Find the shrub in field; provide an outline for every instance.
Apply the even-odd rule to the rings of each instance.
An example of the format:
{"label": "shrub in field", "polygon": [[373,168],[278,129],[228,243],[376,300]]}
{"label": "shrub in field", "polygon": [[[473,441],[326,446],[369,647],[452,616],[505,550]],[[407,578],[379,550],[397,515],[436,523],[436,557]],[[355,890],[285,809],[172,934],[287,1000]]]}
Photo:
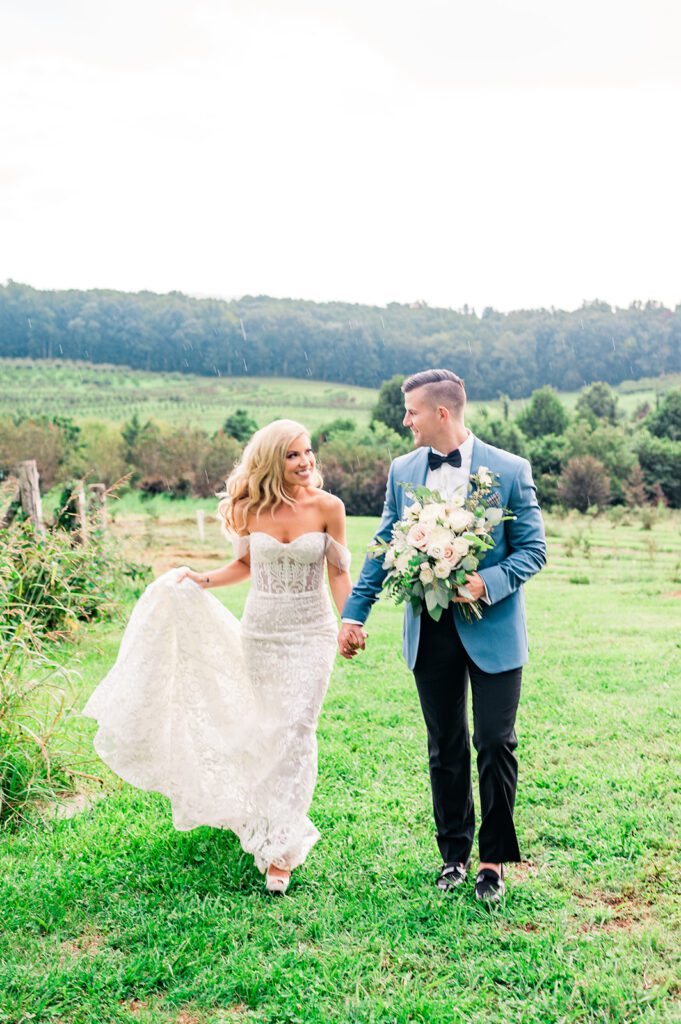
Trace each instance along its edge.
{"label": "shrub in field", "polygon": [[585,419],[595,425],[599,421],[606,421],[613,425],[621,418],[618,408],[618,397],[608,383],[597,381],[581,390],[575,406],[575,417]]}
{"label": "shrub in field", "polygon": [[574,457],[591,456],[603,464],[610,478],[611,488],[611,500],[617,503],[624,502],[626,482],[636,463],[636,458],[632,433],[619,426],[615,426],[604,420],[594,420],[582,419],[574,422],[565,433],[566,449],[566,461]]}
{"label": "shrub in field", "polygon": [[636,461],[627,479],[623,489],[625,504],[631,507],[645,506],[648,502],[648,496],[645,484],[644,476],[639,462]]}
{"label": "shrub in field", "polygon": [[381,423],[374,422],[368,430],[337,431],[319,450],[322,473],[324,477],[324,488],[340,497],[345,504],[348,515],[379,515],[383,507],[388,471],[391,460],[398,455],[412,448],[408,439],[401,437]]}
{"label": "shrub in field", "polygon": [[60,752],[54,735],[66,709],[65,687],[70,673],[30,642],[31,628],[24,637],[20,626],[2,645],[0,657],[0,825],[6,826],[21,821],[28,807],[33,803],[52,801],[61,793],[70,791],[78,774],[64,752]]}
{"label": "shrub in field", "polygon": [[667,437],[654,436],[646,430],[640,430],[636,436],[635,447],[648,491],[655,501],[661,496],[674,508],[681,508],[681,441],[675,441]]}
{"label": "shrub in field", "polygon": [[109,486],[124,477],[128,470],[124,453],[124,443],[120,430],[105,422],[91,421],[82,427],[82,441],[78,455],[71,460],[69,466],[74,476],[87,477],[96,482],[102,482]]}
{"label": "shrub in field", "polygon": [[66,431],[55,423],[32,420],[15,421],[9,417],[4,417],[0,423],[0,478],[16,473],[19,463],[25,460],[34,459],[37,463],[42,490],[48,490],[59,477],[61,468],[67,460],[70,451]]}
{"label": "shrub in field", "polygon": [[660,404],[658,408],[649,414],[645,421],[645,425],[650,433],[658,437],[664,437],[677,442],[681,442],[681,388],[669,392]]}
{"label": "shrub in field", "polygon": [[398,373],[389,380],[383,382],[380,388],[377,402],[372,412],[372,419],[381,422],[402,436],[409,436],[409,428],[405,427],[403,423],[405,411],[404,395],[400,389],[406,377]]}
{"label": "shrub in field", "polygon": [[557,490],[557,496],[566,506],[584,512],[593,507],[601,509],[608,504],[610,496],[610,481],[603,463],[589,455],[571,458],[561,474]]}
{"label": "shrub in field", "polygon": [[562,434],[568,426],[569,416],[555,389],[548,385],[533,391],[529,402],[516,418],[516,423],[526,437],[533,438],[540,437],[546,434]]}
{"label": "shrub in field", "polygon": [[474,434],[487,443],[526,458],[528,449],[528,441],[517,423],[509,419],[494,416],[484,407],[476,415],[469,425]]}
{"label": "shrub in field", "polygon": [[546,435],[528,440],[526,454],[530,461],[540,504],[544,506],[553,506],[558,502],[557,490],[560,474],[567,459],[567,443],[564,435],[546,434]]}
{"label": "shrub in field", "polygon": [[159,493],[166,492],[177,497],[196,494],[199,469],[210,450],[211,442],[206,432],[195,428],[181,428],[163,432],[157,427],[148,432],[147,436],[138,441],[134,449],[133,466],[138,475],[140,489],[148,493]]}
{"label": "shrub in field", "polygon": [[239,442],[245,443],[249,440],[253,433],[258,429],[258,425],[245,409],[236,409],[225,421],[223,425],[222,431],[227,435]]}
{"label": "shrub in field", "polygon": [[118,608],[118,601],[125,588],[137,595],[150,571],[145,567],[123,560],[108,537],[93,533],[86,548],[73,544],[70,534],[54,528],[43,537],[36,533],[30,521],[21,521],[0,533],[0,824],[21,819],[30,803],[53,798],[57,793],[69,789],[78,773],[59,750],[55,731],[66,710],[64,687],[71,673],[49,656],[55,642],[72,636],[80,622],[110,617]]}
{"label": "shrub in field", "polygon": [[73,544],[70,535],[58,529],[40,537],[28,520],[0,533],[0,641],[9,642],[20,630],[26,641],[39,649],[44,641],[65,637],[73,633],[79,622],[111,617],[117,608],[120,594],[127,587],[138,593],[149,572],[146,567],[124,560],[108,537],[94,534],[86,547]]}
{"label": "shrub in field", "polygon": [[198,467],[194,493],[201,497],[211,497],[223,490],[226,480],[242,452],[242,445],[233,437],[219,430],[212,439]]}

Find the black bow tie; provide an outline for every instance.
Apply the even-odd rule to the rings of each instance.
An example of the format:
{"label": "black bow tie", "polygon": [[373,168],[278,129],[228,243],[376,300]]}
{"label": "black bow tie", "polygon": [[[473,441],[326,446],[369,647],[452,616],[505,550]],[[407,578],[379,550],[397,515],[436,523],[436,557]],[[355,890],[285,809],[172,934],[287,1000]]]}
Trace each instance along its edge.
{"label": "black bow tie", "polygon": [[433,470],[438,468],[444,463],[448,464],[454,467],[461,467],[461,455],[459,449],[456,449],[445,456],[441,455],[431,450],[428,453],[428,463],[429,469]]}

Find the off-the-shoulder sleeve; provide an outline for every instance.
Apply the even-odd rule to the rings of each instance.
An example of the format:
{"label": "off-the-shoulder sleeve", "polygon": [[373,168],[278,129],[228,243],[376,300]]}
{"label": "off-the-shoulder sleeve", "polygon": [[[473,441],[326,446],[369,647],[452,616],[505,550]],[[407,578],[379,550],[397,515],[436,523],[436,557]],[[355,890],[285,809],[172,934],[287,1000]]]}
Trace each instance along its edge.
{"label": "off-the-shoulder sleeve", "polygon": [[240,535],[231,530],[228,533],[228,538],[232,547],[234,556],[237,560],[241,558],[250,551],[250,535]]}
{"label": "off-the-shoulder sleeve", "polygon": [[348,548],[338,542],[328,534],[326,534],[326,547],[325,552],[328,562],[338,567],[343,571],[348,571],[351,564],[351,553]]}

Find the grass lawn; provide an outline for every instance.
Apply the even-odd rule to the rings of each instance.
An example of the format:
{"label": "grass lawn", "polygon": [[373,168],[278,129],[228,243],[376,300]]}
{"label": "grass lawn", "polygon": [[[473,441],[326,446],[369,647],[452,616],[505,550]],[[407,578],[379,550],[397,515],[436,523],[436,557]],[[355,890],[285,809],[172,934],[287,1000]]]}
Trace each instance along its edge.
{"label": "grass lawn", "polygon": [[[268,897],[261,878],[232,835],[205,828],[175,833],[164,797],[136,792],[100,767],[104,795],[81,814],[26,826],[0,837],[0,1024],[138,1022],[142,1024],[395,1024],[549,1024],[585,1022],[671,1022],[679,1019],[679,684],[681,657],[681,514],[664,516],[648,532],[635,517],[616,526],[609,518],[548,517],[549,565],[527,588],[532,659],[526,671],[518,721],[520,774],[516,819],[524,861],[508,870],[508,899],[494,911],[475,905],[472,884],[445,896],[432,886],[439,862],[433,833],[423,725],[412,678],[400,657],[400,611],[381,602],[370,617],[368,652],[351,663],[338,660],[319,726],[320,774],[311,814],[323,835],[283,898]],[[129,551],[161,570],[186,561],[197,569],[216,565],[226,552],[216,524],[208,519],[204,542],[198,540],[194,506],[175,501],[152,513],[119,508],[113,527]],[[76,645],[80,674],[76,704],[81,704],[115,658],[122,624],[88,627]],[[375,521],[357,518],[349,523],[355,574]],[[87,751],[94,723],[73,717],[68,725],[68,741]],[[246,587],[218,592],[233,612],[241,611]]]}

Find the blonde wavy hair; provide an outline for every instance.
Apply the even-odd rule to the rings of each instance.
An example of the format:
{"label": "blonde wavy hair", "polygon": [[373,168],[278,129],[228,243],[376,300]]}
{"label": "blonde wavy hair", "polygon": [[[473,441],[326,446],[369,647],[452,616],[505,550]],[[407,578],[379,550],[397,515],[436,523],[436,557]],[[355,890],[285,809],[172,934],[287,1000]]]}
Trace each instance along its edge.
{"label": "blonde wavy hair", "polygon": [[[258,430],[247,444],[240,459],[226,481],[225,491],[219,494],[218,516],[222,518],[226,529],[240,532],[245,528],[248,516],[253,511],[258,514],[267,509],[273,511],[281,504],[295,505],[295,501],[286,492],[284,486],[284,472],[286,455],[291,442],[302,434],[310,436],[306,427],[299,422],[281,418]],[[313,486],[321,487],[323,482],[321,474],[315,465],[312,476]],[[237,505],[238,509],[238,523],[236,513]]]}

